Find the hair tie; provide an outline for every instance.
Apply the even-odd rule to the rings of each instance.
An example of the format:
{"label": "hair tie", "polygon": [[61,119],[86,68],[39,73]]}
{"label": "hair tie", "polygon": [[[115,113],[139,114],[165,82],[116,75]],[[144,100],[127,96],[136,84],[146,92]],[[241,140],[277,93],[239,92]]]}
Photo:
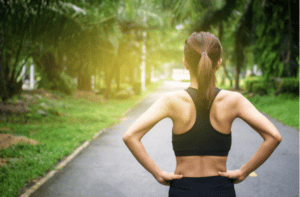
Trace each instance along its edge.
{"label": "hair tie", "polygon": [[204,53],[203,51],[201,55],[202,57],[208,54],[204,51]]}

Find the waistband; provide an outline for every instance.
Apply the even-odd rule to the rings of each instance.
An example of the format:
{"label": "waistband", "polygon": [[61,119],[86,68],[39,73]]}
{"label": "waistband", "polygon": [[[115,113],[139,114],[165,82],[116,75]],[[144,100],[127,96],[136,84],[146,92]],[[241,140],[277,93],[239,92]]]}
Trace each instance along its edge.
{"label": "waistband", "polygon": [[180,179],[176,179],[172,180],[172,182],[183,183],[210,183],[215,184],[217,183],[232,182],[236,180],[232,179],[231,179],[227,177],[219,176],[210,176],[206,177],[184,177]]}

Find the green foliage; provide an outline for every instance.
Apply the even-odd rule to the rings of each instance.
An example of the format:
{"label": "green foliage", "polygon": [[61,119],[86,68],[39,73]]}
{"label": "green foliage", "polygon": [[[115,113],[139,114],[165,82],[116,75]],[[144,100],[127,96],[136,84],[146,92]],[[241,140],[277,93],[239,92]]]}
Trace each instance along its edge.
{"label": "green foliage", "polygon": [[[118,50],[118,39],[121,37],[116,35],[119,30],[116,20],[115,20],[119,5],[118,1],[112,1],[108,0],[99,2],[97,1],[60,1],[33,0],[29,1],[13,1],[9,3],[6,1],[0,1],[1,16],[0,23],[0,62],[4,64],[0,68],[0,95],[3,100],[11,97],[21,90],[22,81],[18,81],[21,73],[20,64],[23,60],[27,61],[28,58],[33,57],[35,64],[39,67],[44,67],[41,72],[48,72],[47,75],[57,75],[64,69],[69,75],[76,76],[82,70],[92,72],[98,69],[100,65],[104,65],[103,51],[109,50],[103,45],[103,41],[110,42],[114,47],[111,53]],[[44,86],[58,87],[62,92],[71,93],[73,88],[69,79],[65,76],[49,77]],[[63,85],[58,84],[63,82]]]}
{"label": "green foliage", "polygon": [[62,92],[63,93],[70,95],[74,93],[77,87],[77,85],[74,80],[74,79],[64,73],[61,73],[59,76],[58,80],[54,80],[54,85],[55,89],[56,89]]}
{"label": "green foliage", "polygon": [[43,72],[39,71],[40,81],[38,81],[38,88],[41,88],[49,90],[57,90],[65,94],[67,94],[69,95],[74,93],[77,88],[77,84],[76,84],[74,79],[63,72],[54,74],[51,75],[55,77],[49,78],[46,73],[42,71]]}
{"label": "green foliage", "polygon": [[267,83],[264,81],[258,81],[260,82],[253,83],[252,86],[252,92],[255,94],[264,95],[268,93],[269,86],[268,88],[269,83]]}
{"label": "green foliage", "polygon": [[295,95],[299,95],[299,79],[297,78],[272,78],[272,80],[268,80],[267,78],[254,76],[255,77],[248,77],[244,79],[244,84],[245,92],[247,93],[251,93],[251,92],[255,94],[257,93],[261,95],[270,94],[274,94],[276,95],[284,93],[290,93]]}
{"label": "green foliage", "polygon": [[297,95],[299,95],[299,79],[297,78],[276,78],[278,79],[274,79],[275,89],[276,87],[276,93],[274,94],[285,93],[291,93]]}
{"label": "green foliage", "polygon": [[264,78],[255,76],[251,76],[253,77],[248,77],[244,79],[244,83],[245,91],[246,92],[248,93],[253,92],[253,84],[258,83],[262,84],[264,82]]}
{"label": "green foliage", "polygon": [[[298,68],[298,61],[295,65],[295,51],[298,51],[297,32],[294,27],[298,25],[291,9],[295,4],[295,0],[289,0],[284,2],[252,0],[251,1],[223,0],[198,1],[194,0],[159,1],[155,0],[144,1],[134,0],[117,0],[89,1],[67,0],[58,1],[36,0],[37,1],[14,1],[7,3],[9,1],[0,1],[1,14],[0,25],[0,51],[3,55],[4,69],[0,68],[0,96],[4,99],[18,93],[21,89],[22,82],[17,80],[20,76],[22,62],[33,56],[36,65],[43,68],[46,64],[39,61],[46,52],[50,52],[53,59],[42,72],[56,73],[57,77],[49,77],[48,80],[41,81],[43,87],[58,88],[61,92],[71,93],[74,87],[70,79],[59,74],[63,72],[72,77],[90,78],[92,74],[99,76],[102,71],[108,87],[114,77],[118,82],[118,70],[124,65],[131,71],[138,69],[141,59],[143,32],[147,31],[146,42],[146,63],[158,67],[166,62],[182,61],[182,46],[187,35],[186,29],[208,30],[222,38],[224,63],[226,58],[232,61],[234,52],[234,39],[239,36],[238,45],[254,45],[248,52],[244,50],[245,46],[240,46],[235,50],[240,53],[238,57],[240,64],[225,63],[229,66],[236,65],[241,69],[247,63],[252,65],[252,60],[242,60],[246,58],[251,59],[250,53],[254,52],[255,62],[263,68],[264,75],[271,76],[294,76]],[[129,77],[133,83],[135,75],[128,74],[124,77]],[[175,30],[176,25],[183,25],[183,30]],[[253,9],[246,9],[248,5],[253,5]],[[249,54],[243,55],[244,51]],[[236,31],[240,33],[237,37]]]}
{"label": "green foliage", "polygon": [[[262,5],[262,2],[258,0],[254,0],[253,11],[253,24],[258,24],[254,27],[256,35],[256,39],[253,47],[256,63],[262,68],[264,75],[269,78],[272,76],[278,77],[285,76],[296,76],[298,72],[298,66],[297,59],[299,48],[297,40],[298,34],[294,28],[292,15],[291,14],[292,6],[296,5],[294,0],[290,0],[282,2],[280,1],[265,1]],[[294,27],[298,29],[299,21],[297,26]]]}
{"label": "green foliage", "polygon": [[273,92],[274,90],[274,82],[263,77],[257,76],[250,76],[244,79],[244,84],[245,92],[248,93],[252,93],[262,95],[268,94]]}
{"label": "green foliage", "polygon": [[297,96],[299,93],[299,79],[297,78],[283,78],[282,88],[283,92],[287,92],[296,94]]}

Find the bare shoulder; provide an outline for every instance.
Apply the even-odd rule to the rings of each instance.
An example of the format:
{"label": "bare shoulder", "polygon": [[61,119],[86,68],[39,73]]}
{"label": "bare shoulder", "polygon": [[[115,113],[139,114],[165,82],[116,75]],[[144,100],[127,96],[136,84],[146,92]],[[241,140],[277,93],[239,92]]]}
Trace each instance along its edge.
{"label": "bare shoulder", "polygon": [[[218,108],[223,110],[221,111],[225,111],[229,112],[230,110],[230,115],[232,119],[234,119],[239,116],[240,110],[240,103],[247,99],[240,93],[235,91],[225,90],[223,90],[217,95],[215,105]],[[227,114],[229,114],[228,112]]]}
{"label": "bare shoulder", "polygon": [[187,91],[181,90],[177,91],[169,92],[165,94],[160,98],[162,99],[166,102],[171,106],[174,107],[182,102],[187,101],[187,96],[188,96],[186,92]]}
{"label": "bare shoulder", "polygon": [[226,102],[228,104],[233,105],[237,105],[238,103],[241,99],[245,99],[245,98],[241,93],[234,91],[227,90],[223,90],[218,94],[217,98],[218,100]]}
{"label": "bare shoulder", "polygon": [[180,90],[178,91],[168,92],[161,97],[162,100],[163,98],[165,105],[166,103],[168,113],[170,118],[172,119],[176,118],[178,114],[182,112],[185,107],[191,102],[192,102],[191,99],[186,91],[182,90]]}
{"label": "bare shoulder", "polygon": [[228,95],[227,96],[228,104],[235,113],[236,117],[239,117],[243,119],[246,119],[246,115],[248,117],[255,115],[254,114],[257,116],[261,116],[260,112],[256,109],[254,105],[242,94],[238,92],[232,91],[224,90],[224,93]]}

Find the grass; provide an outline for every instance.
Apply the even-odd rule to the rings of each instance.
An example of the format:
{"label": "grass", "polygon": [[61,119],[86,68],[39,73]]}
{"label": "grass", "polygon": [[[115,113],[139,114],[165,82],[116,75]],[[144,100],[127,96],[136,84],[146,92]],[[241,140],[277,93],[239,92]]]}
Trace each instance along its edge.
{"label": "grass", "polygon": [[[269,90],[267,95],[262,96],[256,95],[252,97],[247,97],[249,96],[245,95],[250,101],[258,110],[267,114],[271,117],[279,121],[288,126],[294,127],[295,128],[299,130],[299,95],[295,95],[286,93],[283,93],[277,96],[274,96],[273,94],[275,90]],[[231,89],[230,86],[229,81],[227,78],[224,85],[221,85],[220,80],[218,81],[217,86],[218,87],[222,89]],[[239,85],[243,90],[244,86],[244,81],[240,79],[240,83]]]}
{"label": "grass", "polygon": [[298,129],[299,129],[299,96],[297,96],[290,94],[281,94],[277,96],[271,95],[259,96],[255,96],[251,98],[248,98],[255,107],[260,111],[265,113],[281,122],[286,125],[294,127]]}
{"label": "grass", "polygon": [[[44,98],[40,98],[37,104],[30,106],[31,112],[26,115],[27,123],[19,123],[18,117],[14,117],[12,122],[1,122],[0,128],[6,128],[4,132],[19,136],[24,136],[39,141],[39,145],[18,144],[2,150],[0,150],[0,158],[7,159],[7,165],[0,167],[0,196],[8,197],[20,195],[21,189],[25,187],[27,183],[33,182],[40,177],[45,176],[48,171],[54,169],[55,164],[68,155],[72,153],[74,149],[81,145],[84,141],[88,141],[100,130],[120,121],[127,111],[133,107],[141,99],[146,96],[162,84],[162,81],[147,86],[147,90],[140,95],[136,95],[127,100],[120,100],[112,99],[104,103],[93,103],[86,100],[76,100],[72,97],[67,97],[55,101]],[[41,106],[47,109],[48,116],[44,117],[36,113]]]}

